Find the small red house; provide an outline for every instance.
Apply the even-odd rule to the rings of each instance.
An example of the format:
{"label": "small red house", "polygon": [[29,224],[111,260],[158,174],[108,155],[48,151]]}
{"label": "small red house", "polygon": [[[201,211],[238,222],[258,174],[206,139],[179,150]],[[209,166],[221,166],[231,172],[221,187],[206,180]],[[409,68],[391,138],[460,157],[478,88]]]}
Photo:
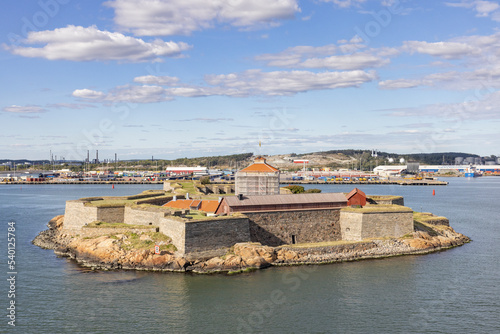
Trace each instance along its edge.
{"label": "small red house", "polygon": [[362,191],[357,188],[356,188],[346,195],[347,201],[347,205],[349,206],[356,205],[365,206],[367,201],[366,200],[366,194]]}

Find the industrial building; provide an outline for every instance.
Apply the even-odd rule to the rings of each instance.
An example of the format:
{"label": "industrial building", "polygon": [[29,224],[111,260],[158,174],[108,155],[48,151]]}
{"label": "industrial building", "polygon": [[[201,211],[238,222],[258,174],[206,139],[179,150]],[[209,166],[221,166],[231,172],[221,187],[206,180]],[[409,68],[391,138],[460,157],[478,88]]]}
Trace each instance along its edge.
{"label": "industrial building", "polygon": [[166,173],[171,176],[188,176],[186,175],[201,176],[208,175],[208,169],[207,167],[203,167],[197,166],[199,167],[167,167],[166,169]]}

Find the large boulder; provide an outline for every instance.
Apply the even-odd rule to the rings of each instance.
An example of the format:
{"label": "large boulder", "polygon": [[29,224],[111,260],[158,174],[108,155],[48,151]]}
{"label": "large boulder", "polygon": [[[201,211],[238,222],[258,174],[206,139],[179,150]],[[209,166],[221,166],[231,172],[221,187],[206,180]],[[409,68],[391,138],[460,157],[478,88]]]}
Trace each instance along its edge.
{"label": "large boulder", "polygon": [[248,258],[244,259],[245,267],[256,268],[264,268],[270,266],[270,262],[269,262],[265,259],[263,257],[257,256],[256,257]]}
{"label": "large boulder", "polygon": [[275,254],[274,248],[268,246],[264,246],[259,243],[238,243],[233,246],[235,256],[236,255],[241,256],[244,260],[257,257],[261,257],[265,259],[265,261],[270,263],[275,261],[277,257],[276,252]]}

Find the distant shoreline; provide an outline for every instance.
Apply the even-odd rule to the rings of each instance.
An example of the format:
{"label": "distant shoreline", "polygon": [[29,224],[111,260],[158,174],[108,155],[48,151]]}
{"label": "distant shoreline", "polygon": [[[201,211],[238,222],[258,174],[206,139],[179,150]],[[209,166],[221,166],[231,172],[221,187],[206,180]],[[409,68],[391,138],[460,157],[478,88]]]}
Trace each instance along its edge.
{"label": "distant shoreline", "polygon": [[[346,184],[357,185],[361,184],[372,185],[385,185],[390,184],[407,186],[405,185],[436,186],[443,186],[449,183],[445,181],[425,180],[401,180],[367,181],[301,181],[283,180],[279,183],[284,185],[295,184],[312,184],[316,185],[331,184]],[[30,182],[22,181],[18,181],[0,182],[3,185],[47,185],[67,185],[82,184],[100,185],[105,184],[109,185],[130,184],[162,184],[169,181],[176,181],[174,180],[168,180],[164,181],[67,181],[63,182],[45,181]]]}

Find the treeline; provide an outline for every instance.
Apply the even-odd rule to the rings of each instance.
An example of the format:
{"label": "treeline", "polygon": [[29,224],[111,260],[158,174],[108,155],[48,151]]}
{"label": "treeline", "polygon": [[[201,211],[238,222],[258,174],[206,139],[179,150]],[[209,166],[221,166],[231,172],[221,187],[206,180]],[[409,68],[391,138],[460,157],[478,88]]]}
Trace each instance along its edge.
{"label": "treeline", "polygon": [[445,164],[455,164],[455,158],[460,157],[465,157],[463,158],[472,157],[478,157],[480,155],[455,152],[446,152],[444,153],[425,153],[404,155],[407,161],[413,161],[418,162],[422,164],[436,165]]}
{"label": "treeline", "polygon": [[120,163],[122,166],[125,162],[130,165],[155,166],[155,165],[172,166],[184,166],[193,167],[197,166],[208,167],[235,167],[239,163],[247,160],[254,155],[251,153],[243,153],[241,154],[237,154],[221,156],[200,157],[192,158],[179,158],[171,160],[160,159],[150,160],[145,160],[121,161]]}
{"label": "treeline", "polygon": [[444,164],[454,164],[456,157],[479,157],[479,155],[467,153],[455,152],[429,153],[405,154],[400,154],[376,151],[377,155],[376,157],[372,157],[372,150],[364,150],[346,149],[344,150],[332,150],[313,153],[307,153],[310,154],[336,154],[343,155],[347,157],[351,157],[357,160],[362,159],[362,164],[364,165],[376,160],[380,162],[384,159],[394,158],[394,164],[398,164],[400,158],[404,158],[406,162],[411,161],[418,162],[421,164],[435,165]]}
{"label": "treeline", "polygon": [[253,156],[253,153],[244,153],[240,154],[237,154],[221,156],[202,157],[192,158],[180,158],[173,160],[163,160],[164,163],[170,165],[202,166],[206,167],[219,166],[235,166],[235,164],[246,160]]}

